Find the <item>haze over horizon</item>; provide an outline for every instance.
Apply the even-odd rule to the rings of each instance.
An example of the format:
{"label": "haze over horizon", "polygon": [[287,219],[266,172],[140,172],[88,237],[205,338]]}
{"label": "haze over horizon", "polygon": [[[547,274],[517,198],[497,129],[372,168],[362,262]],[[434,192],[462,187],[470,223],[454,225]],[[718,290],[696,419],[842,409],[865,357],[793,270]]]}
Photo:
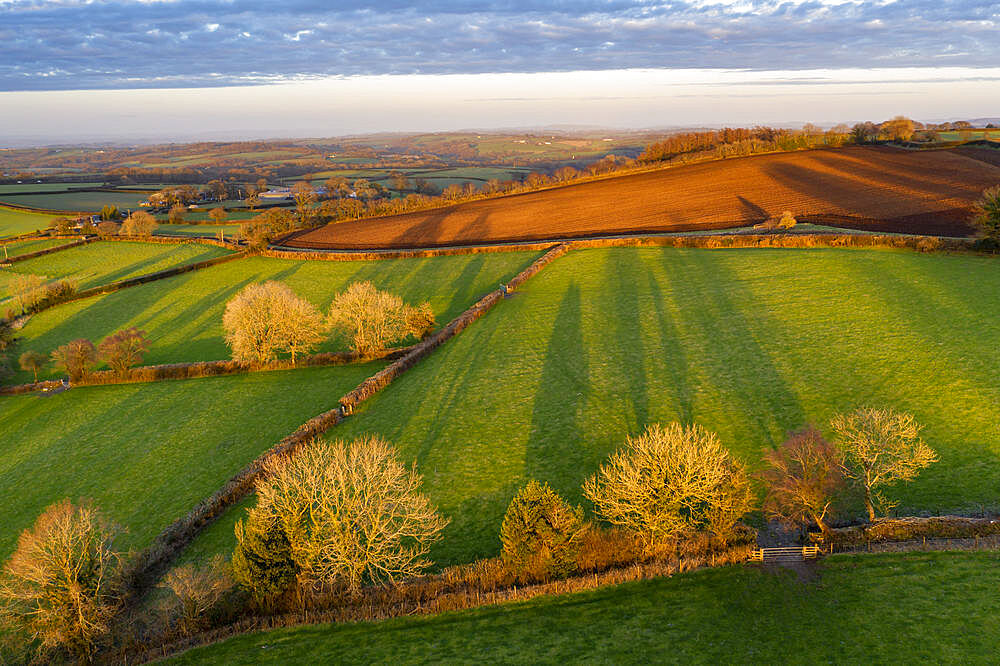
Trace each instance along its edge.
{"label": "haze over horizon", "polygon": [[902,113],[924,121],[1000,116],[999,4],[956,1],[881,2],[828,0],[655,2],[644,0],[531,0],[362,3],[342,10],[309,0],[295,0],[278,6],[253,0],[0,0],[0,145],[82,142],[332,136],[388,131],[414,132],[585,124],[612,128],[817,123],[883,119]]}

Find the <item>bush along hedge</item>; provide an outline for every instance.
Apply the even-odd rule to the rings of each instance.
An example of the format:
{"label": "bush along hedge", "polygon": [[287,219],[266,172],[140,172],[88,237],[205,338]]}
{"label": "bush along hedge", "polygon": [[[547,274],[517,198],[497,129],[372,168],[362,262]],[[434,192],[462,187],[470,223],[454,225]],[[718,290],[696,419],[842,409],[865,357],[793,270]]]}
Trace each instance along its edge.
{"label": "bush along hedge", "polygon": [[866,525],[846,527],[833,529],[825,538],[818,534],[813,537],[817,543],[839,547],[862,545],[869,543],[880,543],[899,542],[928,539],[963,539],[994,536],[1000,535],[1000,518],[973,518],[956,516],[883,518]]}
{"label": "bush along hedge", "polygon": [[[344,419],[356,405],[376,393],[444,342],[457,334],[504,298],[504,292],[498,288],[483,298],[439,331],[410,348],[407,353],[388,367],[365,380],[355,389],[340,400],[340,406],[311,419],[238,472],[218,490],[169,526],[155,538],[152,544],[133,558],[126,573],[125,588],[133,601],[139,598],[148,585],[152,584],[173,559],[209,524],[251,492],[257,479],[263,474],[266,463],[276,457],[292,453],[325,433]],[[552,249],[511,280],[507,288],[514,289],[553,261],[567,252],[569,248],[565,243]]]}

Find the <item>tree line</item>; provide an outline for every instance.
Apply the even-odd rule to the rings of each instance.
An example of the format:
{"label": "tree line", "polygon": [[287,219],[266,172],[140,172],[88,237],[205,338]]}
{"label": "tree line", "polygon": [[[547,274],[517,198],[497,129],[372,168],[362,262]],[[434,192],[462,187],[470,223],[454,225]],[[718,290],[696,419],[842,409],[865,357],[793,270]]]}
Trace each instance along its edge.
{"label": "tree line", "polygon": [[[232,557],[176,567],[162,581],[169,594],[165,614],[157,620],[161,635],[188,635],[244,613],[310,608],[332,598],[352,598],[366,585],[399,584],[427,571],[433,564],[427,555],[449,525],[425,493],[415,465],[405,466],[394,446],[370,434],[350,442],[317,440],[292,454],[270,460],[255,487],[257,501],[236,525]],[[763,468],[756,476],[727,451],[716,434],[697,424],[652,424],[640,435],[632,437],[584,482],[581,493],[592,504],[596,520],[623,531],[645,554],[672,552],[684,541],[706,537],[723,544],[750,530],[740,521],[757,507],[758,485],[763,486],[763,512],[796,527],[816,524],[823,533],[852,491],[861,494],[870,521],[893,505],[886,491],[899,481],[910,481],[937,457],[920,436],[920,427],[911,415],[888,409],[863,408],[834,417],[829,425],[837,436],[831,443],[813,426],[798,431],[765,456]],[[0,578],[1,620],[22,651],[43,659],[61,656],[87,661],[112,640],[124,601],[128,557],[114,545],[122,531],[92,503],[64,500],[50,506],[22,535]],[[520,580],[549,580],[570,575],[578,570],[581,544],[586,535],[606,529],[586,519],[583,507],[571,505],[546,484],[530,480],[512,498],[499,529],[500,562]]]}

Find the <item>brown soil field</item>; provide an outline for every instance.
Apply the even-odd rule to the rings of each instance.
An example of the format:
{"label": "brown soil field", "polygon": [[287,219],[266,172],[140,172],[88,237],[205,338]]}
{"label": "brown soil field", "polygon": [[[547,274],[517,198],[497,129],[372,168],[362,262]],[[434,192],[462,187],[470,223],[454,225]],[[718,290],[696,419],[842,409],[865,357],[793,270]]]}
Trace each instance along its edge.
{"label": "brown soil field", "polygon": [[290,235],[282,243],[291,247],[323,249],[426,247],[624,234],[731,228],[759,223],[789,210],[801,221],[875,231],[955,236],[969,235],[973,231],[968,224],[972,204],[986,188],[1000,183],[1000,167],[950,151],[914,151],[885,147],[850,147],[766,155],[704,163],[600,180],[519,195],[483,200],[415,213],[332,224]]}

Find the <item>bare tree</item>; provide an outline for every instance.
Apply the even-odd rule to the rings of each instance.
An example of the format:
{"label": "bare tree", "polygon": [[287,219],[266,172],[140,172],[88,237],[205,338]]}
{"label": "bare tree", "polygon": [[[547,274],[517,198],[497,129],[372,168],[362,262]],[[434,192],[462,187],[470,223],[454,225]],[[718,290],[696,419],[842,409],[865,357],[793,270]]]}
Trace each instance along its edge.
{"label": "bare tree", "polygon": [[351,337],[353,349],[362,354],[370,354],[386,348],[391,343],[402,339],[412,332],[416,334],[421,330],[426,332],[428,324],[427,317],[432,318],[428,326],[433,327],[433,316],[427,303],[417,308],[407,307],[399,296],[378,290],[368,281],[351,284],[346,291],[336,296],[331,304],[327,322],[331,328],[342,331]]}
{"label": "bare tree", "polygon": [[138,211],[131,214],[122,224],[119,230],[119,234],[127,236],[134,236],[142,238],[147,238],[151,236],[156,229],[158,225],[154,217],[150,214],[143,211]]}
{"label": "bare tree", "polygon": [[921,470],[937,460],[936,454],[919,436],[921,427],[910,414],[897,412],[891,409],[861,408],[849,414],[839,414],[830,422],[838,437],[837,444],[843,456],[844,473],[848,479],[863,490],[869,519],[874,521],[876,517],[876,503],[886,510],[895,505],[887,501],[879,489],[894,482],[914,480]]}
{"label": "bare tree", "polygon": [[753,495],[744,466],[730,456],[715,434],[696,424],[688,426],[673,422],[665,427],[653,423],[638,437],[627,437],[625,448],[618,451],[583,486],[584,495],[594,503],[599,514],[611,523],[639,533],[650,547],[658,540],[677,538],[705,529],[723,538],[728,537],[737,521],[752,508]]}
{"label": "bare tree", "polygon": [[768,489],[763,508],[767,514],[790,526],[804,526],[814,521],[824,534],[830,529],[825,521],[837,494],[844,485],[840,456],[836,448],[814,427],[808,427],[790,435],[781,446],[765,455],[765,460],[769,466],[760,474]]}
{"label": "bare tree", "polygon": [[397,581],[420,573],[432,563],[424,557],[448,522],[438,514],[427,497],[419,492],[422,481],[415,468],[407,469],[398,459],[394,447],[378,437],[367,437],[349,443],[317,440],[291,456],[268,462],[265,476],[256,484],[258,504],[250,510],[262,522],[273,521],[282,527],[290,542],[292,557],[299,569],[300,585],[304,588],[342,584],[356,592],[363,582]]}
{"label": "bare tree", "polygon": [[227,343],[231,347],[234,360],[265,363],[274,360],[280,352],[290,352],[293,363],[297,354],[309,351],[322,341],[324,334],[323,318],[317,309],[310,303],[299,297],[284,284],[274,281],[249,285],[227,303],[223,319]]}
{"label": "bare tree", "polygon": [[245,201],[251,213],[260,202],[260,192],[255,185],[248,184],[246,188],[246,196]]}
{"label": "bare tree", "polygon": [[180,203],[175,203],[170,209],[168,213],[168,222],[171,224],[179,224],[183,223],[187,212],[187,207]]}
{"label": "bare tree", "polygon": [[220,224],[224,222],[226,218],[227,214],[225,208],[221,207],[217,207],[209,211],[209,215],[215,224]]}
{"label": "bare tree", "polygon": [[208,628],[211,613],[216,610],[235,586],[230,565],[222,555],[217,555],[203,566],[188,563],[176,567],[166,574],[160,586],[173,592],[170,609],[175,616],[182,632],[189,634]]}
{"label": "bare tree", "polygon": [[135,327],[131,327],[118,331],[102,340],[98,347],[99,358],[108,364],[116,374],[123,378],[127,376],[130,368],[140,363],[145,353],[150,348],[145,332]]}
{"label": "bare tree", "polygon": [[914,124],[912,120],[903,116],[897,116],[892,119],[881,124],[879,132],[891,140],[900,141],[907,141],[914,135]]}
{"label": "bare tree", "polygon": [[64,649],[82,661],[89,660],[110,629],[111,621],[120,605],[119,583],[120,559],[113,542],[119,531],[90,504],[73,505],[68,499],[47,507],[31,528],[21,533],[16,550],[5,565],[0,591],[9,619],[32,640],[37,640],[44,650]]}
{"label": "bare tree", "polygon": [[18,305],[22,313],[26,312],[34,308],[44,295],[44,279],[40,276],[32,274],[24,274],[16,273],[12,275],[9,285],[9,288],[13,298]]}
{"label": "bare tree", "polygon": [[293,186],[291,191],[295,201],[301,227],[302,226],[307,226],[312,214],[312,206],[317,200],[318,196],[313,186],[307,181],[300,181]]}
{"label": "bare tree", "polygon": [[43,368],[47,359],[44,355],[32,350],[28,350],[21,354],[19,358],[19,364],[22,370],[33,372],[34,381],[37,383],[38,379],[38,371]]}
{"label": "bare tree", "polygon": [[97,226],[97,232],[100,237],[105,238],[117,234],[120,228],[120,224],[112,221],[102,221]]}
{"label": "bare tree", "polygon": [[77,382],[86,377],[97,364],[97,355],[96,350],[92,342],[86,339],[77,339],[59,347],[51,353],[51,357],[57,368],[65,370],[69,376],[70,381]]}

